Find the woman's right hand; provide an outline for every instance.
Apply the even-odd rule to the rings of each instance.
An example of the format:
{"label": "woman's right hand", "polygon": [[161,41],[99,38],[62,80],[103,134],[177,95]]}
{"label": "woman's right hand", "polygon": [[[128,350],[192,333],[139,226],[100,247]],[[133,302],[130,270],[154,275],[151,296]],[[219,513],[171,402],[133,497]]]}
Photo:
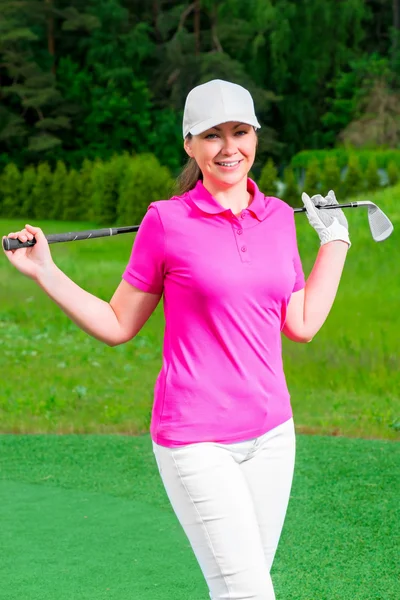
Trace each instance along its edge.
{"label": "woman's right hand", "polygon": [[27,224],[23,230],[16,232],[9,233],[8,237],[25,242],[29,240],[36,239],[36,244],[30,247],[13,250],[4,251],[10,262],[23,274],[35,280],[39,280],[40,274],[52,268],[54,265],[51,255],[48,242],[43,232],[40,228]]}

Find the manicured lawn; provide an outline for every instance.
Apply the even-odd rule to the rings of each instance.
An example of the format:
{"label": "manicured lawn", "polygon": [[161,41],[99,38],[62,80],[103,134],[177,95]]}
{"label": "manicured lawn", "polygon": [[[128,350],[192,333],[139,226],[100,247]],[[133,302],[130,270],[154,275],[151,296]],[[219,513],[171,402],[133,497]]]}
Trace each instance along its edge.
{"label": "manicured lawn", "polygon": [[[170,506],[156,467],[148,434],[139,437],[119,436],[0,435],[0,486],[2,558],[0,600],[209,600],[207,587],[188,541]],[[400,536],[399,483],[400,445],[389,441],[298,435],[295,476],[287,517],[271,574],[278,600],[398,600],[398,540]]]}

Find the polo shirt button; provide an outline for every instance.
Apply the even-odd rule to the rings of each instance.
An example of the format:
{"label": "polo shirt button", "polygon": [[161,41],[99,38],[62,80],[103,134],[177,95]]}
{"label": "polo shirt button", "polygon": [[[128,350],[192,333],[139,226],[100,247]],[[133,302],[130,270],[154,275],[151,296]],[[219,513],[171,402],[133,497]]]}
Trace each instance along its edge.
{"label": "polo shirt button", "polygon": [[238,231],[237,229],[237,234],[240,235],[243,233],[243,230],[239,229]]}
{"label": "polo shirt button", "polygon": [[243,211],[241,214],[241,218],[244,219],[245,218],[245,214]]}
{"label": "polo shirt button", "polygon": [[241,249],[242,252],[246,252],[247,251],[247,247],[246,246],[242,246]]}

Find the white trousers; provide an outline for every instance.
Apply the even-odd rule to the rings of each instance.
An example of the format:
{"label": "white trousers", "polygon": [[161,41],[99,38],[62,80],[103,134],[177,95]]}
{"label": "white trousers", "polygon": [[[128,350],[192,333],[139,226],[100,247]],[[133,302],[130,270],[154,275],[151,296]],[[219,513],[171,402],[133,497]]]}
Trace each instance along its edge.
{"label": "white trousers", "polygon": [[292,484],[295,460],[295,433],[293,419],[290,420],[261,436],[247,441],[229,444],[209,442],[191,444],[176,448],[168,448],[153,443],[153,449],[161,478],[173,509],[190,543],[208,586],[211,600],[276,600],[270,572],[285,519]]}

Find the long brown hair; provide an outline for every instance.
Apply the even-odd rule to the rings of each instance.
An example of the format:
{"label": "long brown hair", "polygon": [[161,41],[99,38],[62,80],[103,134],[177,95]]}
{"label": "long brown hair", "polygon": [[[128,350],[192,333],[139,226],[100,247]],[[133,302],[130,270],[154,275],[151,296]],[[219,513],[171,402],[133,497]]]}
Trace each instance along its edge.
{"label": "long brown hair", "polygon": [[[178,176],[176,180],[176,191],[179,196],[189,191],[194,188],[196,184],[199,179],[203,179],[202,173],[195,159],[193,158],[189,158],[186,164],[181,172]],[[192,139],[192,134],[189,133],[186,137],[188,139]]]}

